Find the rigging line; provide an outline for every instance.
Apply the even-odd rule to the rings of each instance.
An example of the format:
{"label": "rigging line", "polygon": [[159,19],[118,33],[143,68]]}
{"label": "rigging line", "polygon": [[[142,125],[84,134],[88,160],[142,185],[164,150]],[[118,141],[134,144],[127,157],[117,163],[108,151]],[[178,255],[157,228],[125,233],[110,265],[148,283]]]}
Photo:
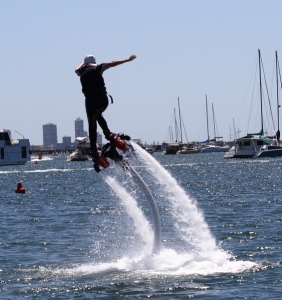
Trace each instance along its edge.
{"label": "rigging line", "polygon": [[273,94],[272,96],[273,92],[273,86],[274,82],[275,70],[276,69],[275,66],[275,58],[274,61],[272,75],[271,84],[272,82],[271,87],[271,94],[270,98],[273,99]]}
{"label": "rigging line", "polygon": [[265,85],[267,93],[268,100],[269,106],[270,111],[273,125],[273,128],[275,128],[275,125],[273,115],[270,101],[268,89],[266,79],[264,68],[262,60],[261,62],[262,68],[263,70]]}
{"label": "rigging line", "polygon": [[212,105],[213,116],[214,128],[214,133],[215,137],[218,137],[219,135],[217,124],[216,117],[215,116],[213,102]]}
{"label": "rigging line", "polygon": [[[278,73],[279,73],[280,85],[281,91],[282,89],[282,83],[281,76],[280,67],[278,59],[277,59]],[[279,111],[278,111],[280,106],[279,103],[277,103],[278,107],[277,110],[279,115]],[[278,131],[279,129],[279,123],[278,125]]]}
{"label": "rigging line", "polygon": [[277,62],[278,64],[278,70],[280,82],[280,87],[282,92],[282,82],[280,68],[279,61]]}
{"label": "rigging line", "polygon": [[278,62],[278,67],[279,73],[280,83],[281,91],[282,89],[282,83],[280,70],[279,60]]}
{"label": "rigging line", "polygon": [[252,78],[254,73],[257,74],[257,60],[256,58],[254,65],[252,73],[250,77],[246,93],[244,98],[244,102],[241,108],[241,109],[238,120],[238,125],[240,122],[240,118],[241,120],[242,113],[246,100],[247,96],[250,86]]}
{"label": "rigging line", "polygon": [[[265,95],[266,94],[262,93],[263,104],[266,118],[264,118],[264,124],[266,127],[265,131],[269,132],[268,133],[269,136],[270,132],[272,132],[271,127],[272,127],[270,123],[269,111],[267,109],[267,102],[265,100]],[[274,130],[275,132],[275,128],[274,126]]]}
{"label": "rigging line", "polygon": [[[188,143],[188,139],[186,131],[184,124],[183,118],[181,112],[180,115],[182,122],[185,135],[187,143]],[[182,142],[183,142],[183,141],[182,140]]]}
{"label": "rigging line", "polygon": [[206,134],[206,133],[203,129],[202,125],[203,123],[203,119],[205,119],[204,115],[205,111],[205,106],[202,106],[202,108],[201,113],[199,118],[197,118],[198,126],[196,126],[197,131],[194,132],[194,138],[196,137],[197,140],[201,140],[203,135],[204,137]]}
{"label": "rigging line", "polygon": [[176,142],[178,141],[178,125],[176,117],[175,107],[174,109],[174,114],[175,124],[175,128]]}
{"label": "rigging line", "polygon": [[182,125],[183,121],[181,124],[181,114],[180,105],[179,98],[178,96],[178,101],[179,115],[180,129],[180,138],[182,143],[183,143],[182,130]]}
{"label": "rigging line", "polygon": [[[184,130],[186,138],[187,144],[188,142],[188,140],[186,132],[184,123],[183,118],[180,110],[179,113],[179,118],[181,123],[182,121],[182,126]],[[181,133],[181,139],[182,143],[184,143],[182,139],[182,131]]]}
{"label": "rigging line", "polygon": [[[255,75],[252,94],[251,101],[251,103],[249,117],[247,125],[247,134],[249,130],[250,118],[252,109],[254,97],[255,88],[255,84],[257,75],[258,63],[256,66]],[[239,125],[239,122],[238,123]]]}
{"label": "rigging line", "polygon": [[[276,101],[277,108],[276,106],[277,118],[277,131],[278,133],[279,129],[279,98],[278,81],[278,55],[276,50],[275,54],[275,58],[276,64],[275,63],[276,69],[275,67],[276,71],[276,97],[277,103]],[[276,133],[275,134],[277,138],[277,133]]]}
{"label": "rigging line", "polygon": [[[168,141],[171,142],[171,138],[173,142],[173,133],[172,126],[169,126],[169,137]],[[169,124],[173,124],[174,116],[174,114],[172,114]]]}
{"label": "rigging line", "polygon": [[210,140],[209,130],[209,126],[208,111],[207,96],[206,94],[206,109],[207,123],[207,128],[208,140]]}

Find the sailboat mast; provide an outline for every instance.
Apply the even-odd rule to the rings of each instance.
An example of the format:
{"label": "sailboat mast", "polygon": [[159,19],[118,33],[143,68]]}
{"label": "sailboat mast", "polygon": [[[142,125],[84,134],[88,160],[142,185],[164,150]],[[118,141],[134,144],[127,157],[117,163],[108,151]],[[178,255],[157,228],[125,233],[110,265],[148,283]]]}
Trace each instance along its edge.
{"label": "sailboat mast", "polygon": [[174,109],[175,126],[175,130],[176,142],[178,141],[178,128],[176,116],[175,108]]}
{"label": "sailboat mast", "polygon": [[213,118],[214,132],[214,137],[215,139],[217,135],[216,134],[215,122],[215,118],[214,111],[213,102],[212,104],[212,108]]}
{"label": "sailboat mast", "polygon": [[180,135],[181,141],[183,144],[182,133],[182,125],[181,120],[180,105],[179,98],[178,96],[178,101],[179,115],[180,129]]}
{"label": "sailboat mast", "polygon": [[277,129],[279,132],[279,106],[280,108],[279,101],[279,94],[278,90],[279,92],[278,88],[279,84],[278,83],[278,58],[277,51],[275,52],[276,54],[276,73],[277,89],[277,116],[278,120],[277,127],[278,127]]}
{"label": "sailboat mast", "polygon": [[262,90],[261,75],[261,54],[259,49],[258,48],[259,58],[259,70],[260,86],[260,94],[261,110],[261,128],[263,133],[264,133],[263,126],[263,120],[262,105]]}
{"label": "sailboat mast", "polygon": [[206,96],[206,108],[207,122],[207,127],[208,141],[210,140],[209,132],[209,128],[208,115],[208,109],[207,98],[207,94]]}
{"label": "sailboat mast", "polygon": [[234,140],[236,140],[237,139],[237,135],[236,130],[234,118],[233,119],[233,126]]}

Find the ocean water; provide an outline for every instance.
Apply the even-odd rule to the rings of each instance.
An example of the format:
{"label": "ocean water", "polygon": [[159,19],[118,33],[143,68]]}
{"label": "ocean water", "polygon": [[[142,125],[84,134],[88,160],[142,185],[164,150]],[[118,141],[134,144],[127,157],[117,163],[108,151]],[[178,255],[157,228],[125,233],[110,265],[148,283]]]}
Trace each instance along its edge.
{"label": "ocean water", "polygon": [[[0,201],[1,205],[0,252],[0,299],[227,299],[282,299],[282,270],[281,266],[282,222],[282,203],[281,186],[282,158],[231,160],[223,158],[224,153],[206,153],[166,156],[161,153],[149,154],[135,145],[136,155],[126,158],[142,178],[154,197],[161,224],[161,247],[159,251],[154,250],[155,227],[154,218],[148,203],[148,197],[141,185],[131,174],[114,165],[98,174],[94,171],[90,162],[66,162],[66,156],[46,156],[36,164],[32,161],[23,166],[6,166],[0,168]],[[14,190],[19,180],[26,189],[26,194],[16,194]]]}

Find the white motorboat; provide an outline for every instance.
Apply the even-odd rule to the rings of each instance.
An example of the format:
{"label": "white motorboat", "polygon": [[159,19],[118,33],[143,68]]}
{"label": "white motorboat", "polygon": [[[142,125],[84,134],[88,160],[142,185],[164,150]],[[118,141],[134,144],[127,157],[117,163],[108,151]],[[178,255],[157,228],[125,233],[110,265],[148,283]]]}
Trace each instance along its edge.
{"label": "white motorboat", "polygon": [[91,160],[90,156],[85,152],[85,149],[81,148],[77,148],[74,152],[69,155],[68,155],[66,160],[69,161],[84,161]]}
{"label": "white motorboat", "polygon": [[220,152],[228,152],[230,148],[228,145],[218,146],[219,145],[215,145],[209,144],[211,145],[207,145],[201,149],[202,154],[203,153]]}
{"label": "white motorboat", "polygon": [[153,154],[155,152],[154,148],[148,147],[145,148],[145,149],[148,153]]}
{"label": "white motorboat", "polygon": [[166,147],[164,153],[166,155],[172,155],[177,153],[182,146],[184,144],[180,143],[182,144],[176,142],[174,143],[165,143]]}
{"label": "white motorboat", "polygon": [[230,149],[224,156],[224,158],[248,158],[257,157],[259,154],[262,146],[265,145],[269,145],[271,144],[271,140],[265,136],[261,132],[257,134],[248,134],[247,136],[240,138],[236,140],[236,144],[230,148]]}
{"label": "white motorboat", "polygon": [[77,147],[75,151],[69,155],[68,155],[66,160],[69,161],[86,161],[91,159],[91,158],[88,153],[89,153],[90,149],[90,141],[88,137],[86,136],[84,137],[77,137],[75,140],[76,145],[77,143]]}
{"label": "white motorboat", "polygon": [[181,148],[178,152],[178,154],[191,154],[198,153],[201,151],[193,144],[189,144],[186,146],[181,147]]}
{"label": "white motorboat", "polygon": [[30,144],[29,139],[11,139],[10,135],[10,131],[6,130],[0,130],[0,166],[9,165],[22,165],[31,160],[30,155]]}

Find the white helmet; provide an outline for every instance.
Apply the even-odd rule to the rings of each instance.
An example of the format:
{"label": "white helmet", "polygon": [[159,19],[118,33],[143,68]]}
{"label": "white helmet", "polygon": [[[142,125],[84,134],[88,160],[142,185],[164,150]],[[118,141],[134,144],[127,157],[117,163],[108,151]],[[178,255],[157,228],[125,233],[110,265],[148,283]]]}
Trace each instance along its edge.
{"label": "white helmet", "polygon": [[92,55],[87,55],[84,59],[84,64],[92,63],[96,64],[96,60],[94,56]]}

